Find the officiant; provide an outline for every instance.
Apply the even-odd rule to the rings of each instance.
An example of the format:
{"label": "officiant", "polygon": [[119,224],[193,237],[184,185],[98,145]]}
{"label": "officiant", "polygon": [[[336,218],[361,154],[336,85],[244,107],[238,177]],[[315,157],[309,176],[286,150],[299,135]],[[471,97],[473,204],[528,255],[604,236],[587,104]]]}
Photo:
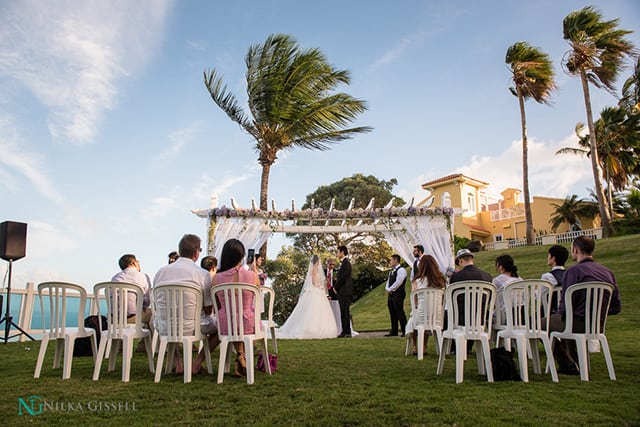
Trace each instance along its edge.
{"label": "officiant", "polygon": [[333,286],[334,285],[335,275],[336,274],[335,269],[335,259],[329,258],[327,261],[325,270],[324,270],[327,281],[327,294],[329,299],[338,301],[338,297],[336,292]]}

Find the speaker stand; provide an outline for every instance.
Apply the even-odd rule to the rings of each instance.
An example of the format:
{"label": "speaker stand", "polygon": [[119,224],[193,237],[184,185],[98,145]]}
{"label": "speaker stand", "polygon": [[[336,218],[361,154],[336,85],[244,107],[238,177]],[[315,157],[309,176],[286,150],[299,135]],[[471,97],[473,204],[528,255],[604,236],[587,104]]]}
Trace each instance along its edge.
{"label": "speaker stand", "polygon": [[[6,294],[7,299],[5,315],[0,321],[0,325],[4,322],[5,324],[4,337],[0,337],[4,341],[5,345],[11,338],[17,337],[23,334],[33,341],[35,341],[35,339],[25,331],[13,322],[13,318],[10,311],[11,287],[12,273],[12,259],[9,259],[8,280],[8,284]],[[11,327],[13,327],[20,332],[10,336]]]}

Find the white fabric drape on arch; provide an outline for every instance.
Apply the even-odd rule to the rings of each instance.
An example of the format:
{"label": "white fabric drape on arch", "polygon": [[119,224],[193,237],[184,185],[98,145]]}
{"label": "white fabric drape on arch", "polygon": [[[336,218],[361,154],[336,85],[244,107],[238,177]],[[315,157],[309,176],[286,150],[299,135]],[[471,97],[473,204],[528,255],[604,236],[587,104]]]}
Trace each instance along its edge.
{"label": "white fabric drape on arch", "polygon": [[450,238],[450,232],[447,226],[447,218],[439,216],[408,216],[406,217],[397,217],[398,222],[403,226],[404,230],[396,231],[386,230],[382,232],[389,243],[408,264],[412,267],[414,261],[413,252],[413,245],[422,244],[425,249],[425,254],[430,254],[435,258],[442,272],[445,273],[449,268],[453,268],[453,255],[451,251]]}
{"label": "white fabric drape on arch", "polygon": [[[389,243],[400,256],[411,266],[414,262],[413,251],[413,245],[422,244],[425,249],[425,253],[434,256],[442,272],[445,273],[449,268],[453,268],[453,256],[450,243],[450,231],[447,226],[447,218],[442,216],[408,216],[395,218],[404,229],[396,231],[388,230],[381,231]],[[219,260],[223,245],[229,238],[236,238],[244,244],[246,249],[258,249],[266,242],[273,232],[269,227],[264,227],[268,220],[263,218],[229,217],[229,218],[223,216],[216,219],[216,229],[214,235],[213,253]]]}
{"label": "white fabric drape on arch", "polygon": [[219,260],[224,242],[231,238],[235,238],[241,241],[244,245],[246,249],[259,249],[268,239],[272,235],[272,230],[265,231],[264,226],[267,220],[262,218],[224,217],[218,217],[216,220],[216,227],[214,235],[213,253]]}

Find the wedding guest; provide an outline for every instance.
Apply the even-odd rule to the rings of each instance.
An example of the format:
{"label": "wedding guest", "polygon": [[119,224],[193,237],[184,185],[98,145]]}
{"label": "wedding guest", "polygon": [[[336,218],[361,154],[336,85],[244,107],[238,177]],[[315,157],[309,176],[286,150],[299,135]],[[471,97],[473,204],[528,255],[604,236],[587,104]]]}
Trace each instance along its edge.
{"label": "wedding guest", "polygon": [[480,280],[489,282],[493,282],[490,274],[478,268],[474,263],[474,253],[465,248],[458,251],[456,255],[456,259],[459,270],[452,275],[450,279],[450,283],[469,280]]}
{"label": "wedding guest", "polygon": [[[209,347],[212,352],[219,343],[219,340],[215,321],[211,315],[213,307],[210,291],[211,283],[211,274],[196,264],[202,250],[201,245],[201,240],[198,236],[191,234],[184,234],[179,243],[179,249],[180,257],[173,262],[159,269],[154,278],[154,286],[169,283],[184,283],[193,284],[201,288],[203,297],[203,305],[199,322],[185,319],[184,326],[185,332],[200,327],[202,333],[207,335]],[[202,363],[205,352],[201,351],[192,365],[192,374],[200,373]],[[176,346],[175,362],[176,373],[183,374],[183,367],[181,358]],[[190,309],[196,301],[184,299],[185,309]],[[183,349],[183,351],[191,351],[191,349]]]}
{"label": "wedding guest", "polygon": [[[243,283],[252,284],[258,287],[260,286],[259,277],[254,271],[244,269],[243,264],[245,253],[245,248],[241,241],[234,239],[229,239],[224,245],[222,250],[220,262],[220,269],[213,279],[213,292],[216,286],[228,283]],[[243,317],[244,333],[251,334],[255,332],[255,304],[253,300],[253,294],[243,291]],[[244,342],[233,342],[237,355],[234,373],[235,376],[246,376],[246,360]],[[226,310],[224,296],[220,294],[217,302],[219,309],[219,315],[221,319],[226,318]],[[220,334],[228,334],[227,323],[225,322],[219,325]]]}
{"label": "wedding guest", "polygon": [[[405,286],[407,275],[406,270],[400,266],[401,260],[400,255],[394,254],[390,260],[391,270],[385,288],[385,290],[388,296],[387,301],[387,306],[389,311],[391,323],[391,328],[389,333],[384,336],[398,336],[398,331],[401,330],[401,334],[404,338],[407,319],[404,310],[404,300],[406,295]],[[398,323],[400,327],[398,330]]]}
{"label": "wedding guest", "polygon": [[168,264],[171,264],[175,262],[179,257],[179,256],[178,252],[174,251],[173,251],[168,254]]}
{"label": "wedding guest", "polygon": [[352,269],[351,264],[348,258],[348,250],[346,246],[342,245],[337,247],[337,256],[340,261],[340,266],[336,275],[336,279],[334,284],[334,288],[337,294],[340,307],[341,323],[342,331],[338,338],[348,338],[352,337],[350,308],[351,298],[353,290],[352,283]]}
{"label": "wedding guest", "polygon": [[410,281],[413,282],[415,278],[415,276],[419,268],[419,262],[424,253],[424,249],[423,245],[415,245],[413,248],[413,255],[415,260],[414,261],[412,271],[411,269]]}
{"label": "wedding guest", "polygon": [[255,254],[253,263],[248,267],[259,276],[260,286],[265,286],[266,280],[268,276],[263,269],[262,266],[264,262],[264,256],[259,253]]}
{"label": "wedding guest", "polygon": [[[139,262],[134,254],[126,254],[121,256],[118,263],[121,271],[114,275],[111,280],[113,282],[121,282],[134,284],[139,286],[143,292],[143,308],[141,320],[141,324],[149,326],[151,322],[152,311],[149,307],[150,303],[149,290],[150,288],[147,275],[141,272],[141,267]],[[127,293],[127,323],[134,324],[136,321],[136,295],[132,293]]]}
{"label": "wedding guest", "polygon": [[[571,255],[576,264],[567,269],[562,280],[562,295],[557,312],[549,317],[549,331],[565,331],[565,305],[564,296],[568,288],[579,283],[594,281],[610,283],[614,288],[610,303],[608,314],[613,316],[621,311],[621,304],[619,290],[614,274],[606,267],[594,261],[593,254],[595,247],[595,242],[591,237],[579,236],[572,242]],[[558,373],[569,375],[579,375],[577,351],[575,341],[571,340],[561,340],[553,346],[555,360],[558,364]],[[573,299],[573,332],[585,332],[585,321],[586,299],[584,294],[577,293]]]}
{"label": "wedding guest", "polygon": [[[506,318],[503,294],[503,290],[506,285],[523,279],[518,274],[517,267],[512,256],[506,254],[497,257],[495,263],[497,270],[500,274],[493,279],[492,282],[496,287],[497,292],[496,311],[500,313],[500,318],[504,322],[506,322]],[[498,317],[494,315],[494,320]]]}
{"label": "wedding guest", "polygon": [[327,282],[327,295],[329,299],[338,301],[338,296],[336,292],[334,287],[335,273],[335,258],[328,258],[326,265],[325,274]]}
{"label": "wedding guest", "polygon": [[[565,273],[565,264],[569,256],[569,252],[563,245],[553,245],[548,249],[547,265],[551,267],[551,271],[544,273],[540,278],[549,282],[554,286],[560,286]],[[552,295],[551,306],[551,315],[557,311],[558,303],[558,293],[555,291]]]}
{"label": "wedding guest", "polygon": [[[212,340],[211,335],[218,337],[217,330],[217,324],[212,311],[211,313],[202,315],[201,326],[201,331],[210,337],[209,339],[210,351],[213,351],[220,341]],[[216,275],[218,261],[216,257],[212,256],[206,256],[201,259],[200,267],[209,273],[212,279]],[[203,348],[198,354],[192,366],[192,374],[202,372],[202,365],[206,357],[205,353]]]}
{"label": "wedding guest", "polygon": [[[434,257],[430,255],[423,255],[420,259],[415,277],[412,283],[412,291],[418,289],[432,287],[430,288],[444,289],[446,285],[446,278],[441,272],[437,263]],[[416,332],[414,328],[416,321],[424,319],[424,295],[418,295],[416,312],[412,311],[407,323],[404,333],[409,334],[411,342],[413,355],[417,355],[416,340]],[[426,350],[428,335],[427,335],[424,342]]]}
{"label": "wedding guest", "polygon": [[212,256],[207,256],[203,257],[200,264],[201,268],[202,268],[210,273],[211,277],[215,276],[217,269],[218,261],[216,257]]}
{"label": "wedding guest", "polygon": [[[456,265],[458,265],[459,270],[454,273],[450,278],[450,284],[462,281],[471,280],[480,280],[492,283],[492,279],[490,274],[478,268],[474,263],[474,254],[469,249],[463,248],[456,253]],[[463,295],[458,295],[458,315],[459,325],[463,325],[465,321],[464,304]],[[471,339],[467,344],[467,352],[471,351],[473,346],[473,342]],[[445,314],[444,325],[444,329],[446,329],[448,320],[447,316]],[[452,351],[455,351],[455,343],[452,343],[451,347]]]}

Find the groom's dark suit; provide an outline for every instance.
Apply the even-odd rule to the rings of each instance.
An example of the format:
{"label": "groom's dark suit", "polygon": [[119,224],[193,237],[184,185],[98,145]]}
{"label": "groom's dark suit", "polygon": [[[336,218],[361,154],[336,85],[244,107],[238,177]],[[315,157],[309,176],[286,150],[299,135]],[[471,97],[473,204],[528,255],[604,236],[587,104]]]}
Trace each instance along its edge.
{"label": "groom's dark suit", "polygon": [[351,336],[350,319],[350,308],[351,298],[353,291],[351,274],[353,273],[350,262],[346,257],[342,259],[340,267],[339,268],[334,286],[338,296],[338,300],[340,307],[342,331],[341,335]]}

